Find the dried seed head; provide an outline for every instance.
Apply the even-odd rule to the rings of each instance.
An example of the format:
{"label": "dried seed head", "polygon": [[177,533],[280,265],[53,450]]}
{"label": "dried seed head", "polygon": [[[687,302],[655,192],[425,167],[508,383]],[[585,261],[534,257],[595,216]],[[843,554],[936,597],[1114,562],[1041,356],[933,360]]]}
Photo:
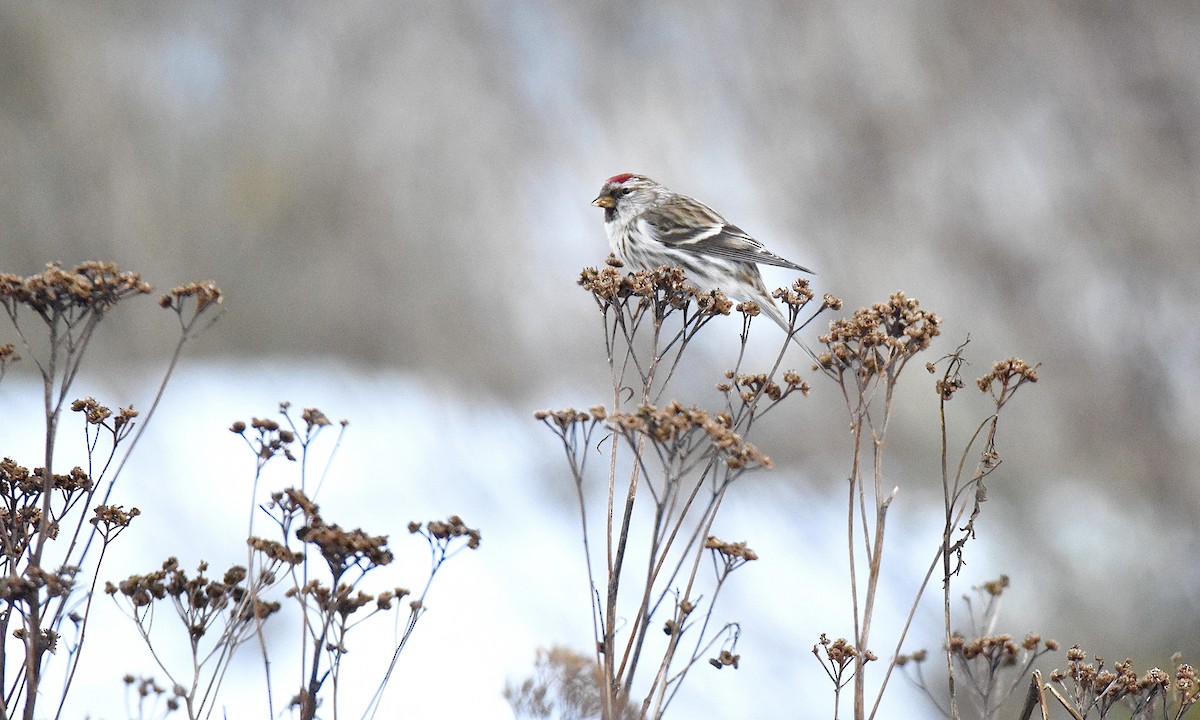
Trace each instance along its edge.
{"label": "dried seed head", "polygon": [[209,306],[222,304],[223,300],[223,293],[213,280],[198,281],[178,286],[159,298],[159,305],[164,308],[171,308],[177,311],[182,309],[183,301],[187,298],[195,298],[197,315]]}
{"label": "dried seed head", "polygon": [[926,348],[939,333],[940,317],[921,308],[918,301],[896,291],[887,302],[860,309],[852,317],[831,321],[829,332],[818,339],[830,350],[817,356],[820,365],[827,368],[853,370],[864,380],[890,372],[894,363],[904,360]]}
{"label": "dried seed head", "polygon": [[1037,371],[1041,364],[1032,366],[1015,357],[993,363],[992,372],[977,380],[977,385],[982,392],[991,392],[998,397],[1002,397],[1004,393],[1027,381],[1032,382],[1038,382],[1038,375]]}

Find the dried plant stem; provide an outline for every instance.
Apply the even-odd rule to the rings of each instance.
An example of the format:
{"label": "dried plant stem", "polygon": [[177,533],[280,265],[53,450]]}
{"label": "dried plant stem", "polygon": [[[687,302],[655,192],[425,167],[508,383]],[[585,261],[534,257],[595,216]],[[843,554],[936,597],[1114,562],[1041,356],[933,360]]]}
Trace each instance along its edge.
{"label": "dried plant stem", "polygon": [[[856,616],[855,630],[857,647],[863,650],[869,649],[872,624],[882,566],[887,514],[893,495],[885,496],[882,488],[884,437],[891,408],[892,390],[896,376],[888,373],[881,382],[887,387],[883,408],[884,419],[877,430],[865,408],[856,425],[855,462],[854,475],[858,489],[859,514],[862,525],[862,538],[867,566],[866,590],[861,609],[861,620]],[[855,657],[854,693],[854,714],[856,718],[866,717],[865,694],[866,674],[863,669],[870,656],[864,652]],[[861,439],[865,434],[864,429],[870,430],[872,456],[871,477],[872,487],[870,513],[868,513],[867,495],[857,457],[861,449]],[[871,518],[873,527],[868,527]]]}
{"label": "dried plant stem", "polygon": [[[0,716],[10,717],[19,695],[25,699],[21,717],[32,719],[42,690],[47,654],[66,641],[59,631],[71,608],[83,607],[83,615],[73,616],[77,631],[73,644],[68,644],[66,668],[55,717],[60,717],[79,665],[97,578],[95,573],[87,584],[88,597],[81,603],[71,603],[78,575],[98,534],[104,539],[94,571],[98,573],[108,543],[139,513],[107,505],[114,485],[154,410],[145,416],[133,438],[118,449],[134,426],[137,413],[129,406],[108,422],[113,413],[90,398],[73,402],[71,409],[87,413],[84,438],[89,471],[77,469],[62,475],[55,475],[55,454],[64,406],[81,371],[86,352],[98,325],[122,300],[152,291],[137,273],[123,272],[113,263],[85,262],[68,271],[50,262],[42,273],[23,277],[0,272],[0,302],[41,377],[43,412],[45,426],[42,469],[36,470],[41,486],[37,493],[21,490],[9,500],[24,492],[27,509],[34,505],[32,496],[38,493],[36,526],[18,532],[19,543],[6,547],[7,576],[13,584],[27,583],[30,591],[8,597],[0,632],[9,635],[11,617],[19,617],[24,654],[15,678],[8,678],[8,649],[0,644],[0,685],[6,686]],[[181,313],[183,298],[196,298],[192,322],[207,308],[221,303],[221,291],[212,283],[195,283],[173,289],[159,304]],[[112,433],[112,449],[97,474],[96,457],[101,426]],[[108,483],[83,543],[85,513],[72,514],[92,504],[101,482]],[[23,313],[33,313],[41,322],[45,335],[35,341],[22,326]],[[56,547],[54,562],[48,558],[49,540],[67,540]],[[170,372],[157,391],[161,399]],[[173,369],[179,357],[178,347],[170,364]],[[118,452],[123,453],[114,470],[112,464]],[[34,515],[23,510],[19,514],[28,519]],[[9,345],[0,360],[12,353]]]}
{"label": "dried plant stem", "polygon": [[[677,682],[690,667],[697,661],[716,600],[724,583],[719,580],[715,587],[697,637],[696,648],[683,669],[672,678],[668,680],[667,675],[676,650],[682,638],[682,633],[672,633],[668,649],[664,654],[662,661],[643,704],[643,714],[649,707],[651,697],[657,692],[656,707],[652,717],[661,717],[680,686]],[[712,526],[728,485],[727,481],[717,492],[705,510],[703,524],[697,526],[689,545],[694,544],[699,535],[706,537],[711,534]],[[698,551],[693,554],[692,565],[682,597],[691,598],[699,569],[702,553]],[[709,646],[717,640],[718,635],[709,639]],[[670,695],[666,694],[673,681],[675,683]],[[699,490],[699,482],[695,489]]]}
{"label": "dried plant stem", "polygon": [[[710,662],[719,668],[739,662],[732,651],[738,635],[736,622],[712,631],[712,605],[731,570],[758,556],[743,543],[727,543],[709,535],[729,485],[750,467],[770,466],[770,460],[745,440],[756,419],[794,391],[808,389],[796,372],[785,373],[782,386],[773,379],[793,338],[788,333],[769,373],[740,374],[751,319],[761,311],[755,303],[741,304],[743,331],[735,367],[717,387],[724,395],[726,412],[713,413],[675,401],[659,407],[694,337],[717,316],[728,314],[734,305],[718,291],[702,292],[688,285],[681,269],[668,267],[625,275],[618,271],[619,262],[611,258],[606,269],[584,269],[579,283],[593,295],[603,319],[605,348],[612,382],[612,409],[541,411],[536,414],[561,440],[566,450],[579,508],[595,640],[595,661],[601,677],[597,701],[604,720],[662,716],[700,655],[724,637],[728,645]],[[593,540],[583,468],[597,426],[608,431],[603,563],[592,556]],[[796,326],[800,309],[813,297],[803,280],[779,292]],[[717,573],[714,590],[698,612],[701,555],[712,552]],[[674,609],[663,628],[668,638],[662,648],[651,640],[651,630],[674,594]],[[655,672],[648,680],[640,680],[637,673],[653,663]],[[680,654],[686,640],[693,648],[690,657]],[[643,550],[637,545],[643,529],[648,539]],[[630,701],[636,691],[641,701]]]}

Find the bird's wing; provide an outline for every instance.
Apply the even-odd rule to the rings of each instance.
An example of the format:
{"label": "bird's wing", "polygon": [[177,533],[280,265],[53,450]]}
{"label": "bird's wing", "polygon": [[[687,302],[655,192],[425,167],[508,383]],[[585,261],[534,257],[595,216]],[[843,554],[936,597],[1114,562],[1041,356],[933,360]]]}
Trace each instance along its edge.
{"label": "bird's wing", "polygon": [[641,219],[646,234],[665,245],[694,252],[740,261],[766,264],[789,268],[812,274],[811,270],[790,261],[768,250],[758,241],[736,226],[726,222],[710,208],[697,203],[683,212],[646,212]]}

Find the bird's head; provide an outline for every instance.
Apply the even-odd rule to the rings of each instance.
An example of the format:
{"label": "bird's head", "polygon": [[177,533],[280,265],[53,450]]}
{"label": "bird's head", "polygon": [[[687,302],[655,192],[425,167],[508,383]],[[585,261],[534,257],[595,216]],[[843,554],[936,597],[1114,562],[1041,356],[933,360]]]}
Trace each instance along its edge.
{"label": "bird's head", "polygon": [[631,219],[657,203],[665,191],[665,188],[649,178],[638,174],[626,173],[611,177],[605,181],[597,198],[591,204],[605,209],[605,222]]}

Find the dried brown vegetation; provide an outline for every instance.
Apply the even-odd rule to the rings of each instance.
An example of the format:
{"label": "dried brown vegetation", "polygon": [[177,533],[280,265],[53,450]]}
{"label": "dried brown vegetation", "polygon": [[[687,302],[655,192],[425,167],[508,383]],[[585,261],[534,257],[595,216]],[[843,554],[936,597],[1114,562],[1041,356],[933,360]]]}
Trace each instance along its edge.
{"label": "dried brown vegetation", "polygon": [[[41,466],[31,469],[8,457],[0,463],[0,576],[0,717],[35,718],[39,703],[50,703],[60,714],[80,661],[99,569],[110,544],[127,529],[140,510],[110,504],[110,498],[125,463],[153,414],[179,359],[184,344],[202,329],[201,320],[209,323],[223,295],[213,282],[180,286],[163,297],[162,306],[175,314],[180,326],[180,336],[149,410],[143,414],[129,405],[114,411],[90,396],[70,403],[69,408],[81,416],[88,467],[75,467],[65,473],[56,472],[56,448],[63,413],[97,327],[123,303],[154,289],[138,275],[106,262],[86,262],[69,269],[50,262],[42,272],[25,277],[0,273],[0,302],[19,340],[21,354],[14,343],[0,344],[0,380],[16,361],[32,363],[41,379],[45,430]],[[57,694],[48,688],[43,676],[56,656],[62,676]]]}
{"label": "dried brown vegetation", "polygon": [[[299,676],[304,679],[286,703],[303,720],[315,719],[319,707],[338,709],[341,705],[342,660],[351,648],[351,632],[376,615],[393,612],[406,613],[390,663],[383,663],[375,694],[364,702],[364,716],[374,713],[398,659],[425,610],[426,597],[438,571],[448,559],[463,549],[477,550],[481,543],[481,531],[467,526],[458,516],[406,526],[410,534],[424,539],[431,552],[431,566],[423,584],[416,593],[400,586],[368,591],[363,586],[369,574],[394,562],[388,537],[327,521],[312,496],[320,487],[309,488],[309,467],[316,440],[332,423],[320,409],[306,407],[296,419],[288,403],[281,403],[278,417],[233,422],[229,430],[243,440],[253,456],[252,498],[256,498],[263,470],[274,459],[281,458],[298,464],[299,485],[269,493],[270,501],[260,508],[252,501],[249,510],[246,565],[230,567],[220,583],[205,578],[205,564],[190,579],[171,557],[160,570],[106,586],[106,591],[122,602],[152,653],[156,644],[151,632],[154,604],[169,601],[191,643],[191,663],[179,668],[154,654],[160,669],[177,690],[172,701],[192,719],[210,716],[218,706],[221,685],[232,658],[241,646],[255,639],[263,662],[268,712],[274,717],[273,664],[264,624],[289,602],[299,611]],[[265,514],[276,536],[275,540],[255,534],[256,521]],[[342,420],[338,425],[343,434],[349,423]]]}
{"label": "dried brown vegetation", "polygon": [[[761,309],[753,303],[734,304],[718,291],[703,292],[691,286],[678,267],[626,274],[612,257],[606,267],[584,269],[579,280],[600,311],[613,389],[611,405],[540,412],[535,415],[561,440],[576,491],[590,587],[601,718],[617,718],[633,703],[640,717],[662,718],[696,662],[706,657],[712,668],[738,667],[739,622],[717,622],[714,604],[733,571],[759,556],[744,543],[719,541],[712,533],[723,499],[747,472],[773,467],[770,457],[749,440],[755,424],[790,396],[810,394],[810,381],[783,365],[800,331],[824,312],[841,310],[842,301],[828,294],[817,300],[804,279],[772,293],[786,311],[791,325],[769,369],[751,372],[743,368],[748,338]],[[888,511],[899,488],[887,482],[886,439],[901,375],[911,360],[928,350],[940,333],[942,319],[899,291],[884,301],[830,322],[809,368],[837,389],[849,421],[852,440],[845,495],[852,635],[832,641],[824,634],[812,650],[832,683],[834,718],[842,712],[843,690],[851,692],[853,718],[874,718],[893,670],[913,657],[899,654],[922,594],[939,567],[943,572],[950,699],[949,715],[958,718],[954,681],[962,644],[952,644],[949,592],[987,493],[983,481],[1000,465],[994,439],[1002,409],[1021,385],[1037,381],[1037,368],[1014,358],[998,363],[976,385],[991,397],[992,409],[951,466],[945,406],[965,384],[959,376],[964,346],[927,369],[946,368],[934,385],[933,401],[941,403],[945,523],[931,563],[911,606],[910,616],[869,695],[867,664],[880,659],[870,648],[885,558]],[[688,402],[665,398],[692,341],[715,317],[740,313],[743,327],[730,369],[716,385],[721,401]],[[588,461],[600,447],[609,458],[596,493]],[[649,629],[661,627],[667,641],[651,643]],[[700,573],[704,554],[711,555],[712,574]]]}
{"label": "dried brown vegetation", "polygon": [[[322,483],[310,483],[310,451],[323,430],[334,425],[319,409],[307,408],[297,418],[284,402],[278,419],[256,418],[230,427],[253,454],[249,493],[245,562],[213,575],[204,561],[190,572],[171,556],[154,569],[102,586],[125,612],[169,682],[164,687],[150,677],[126,676],[131,714],[144,717],[180,711],[193,719],[213,716],[232,657],[247,643],[257,644],[264,664],[265,716],[275,717],[268,636],[262,630],[289,602],[297,609],[301,678],[289,704],[301,718],[315,718],[318,706],[337,712],[341,660],[348,650],[351,631],[376,614],[401,613],[392,660],[380,662],[376,695],[355,700],[372,715],[400,655],[425,609],[426,596],[440,567],[460,550],[479,548],[482,534],[458,517],[409,524],[407,530],[430,548],[430,569],[415,591],[394,586],[369,591],[362,584],[368,573],[393,561],[387,537],[327,521],[314,499]],[[185,345],[218,318],[224,294],[212,281],[184,284],[160,296],[158,305],[175,316],[181,332],[148,412],[129,406],[112,409],[90,396],[68,402],[96,329],[123,303],[153,290],[138,274],[121,270],[113,263],[85,262],[69,270],[51,262],[43,272],[26,277],[0,273],[0,300],[20,343],[0,343],[0,380],[19,362],[33,365],[42,380],[45,433],[43,465],[31,469],[8,457],[0,461],[0,705],[0,718],[60,717],[79,664],[103,560],[110,545],[128,529],[141,510],[112,503],[114,485],[160,401]],[[55,466],[58,431],[67,407],[80,418],[87,464],[62,473]],[[265,465],[278,457],[297,464],[298,486],[271,493],[261,508],[260,482]],[[178,619],[174,629],[185,638],[191,657],[186,663],[156,650],[171,624],[153,621],[157,613]],[[265,516],[275,537],[261,537],[254,530]],[[57,670],[56,683],[46,683],[48,670]]]}

